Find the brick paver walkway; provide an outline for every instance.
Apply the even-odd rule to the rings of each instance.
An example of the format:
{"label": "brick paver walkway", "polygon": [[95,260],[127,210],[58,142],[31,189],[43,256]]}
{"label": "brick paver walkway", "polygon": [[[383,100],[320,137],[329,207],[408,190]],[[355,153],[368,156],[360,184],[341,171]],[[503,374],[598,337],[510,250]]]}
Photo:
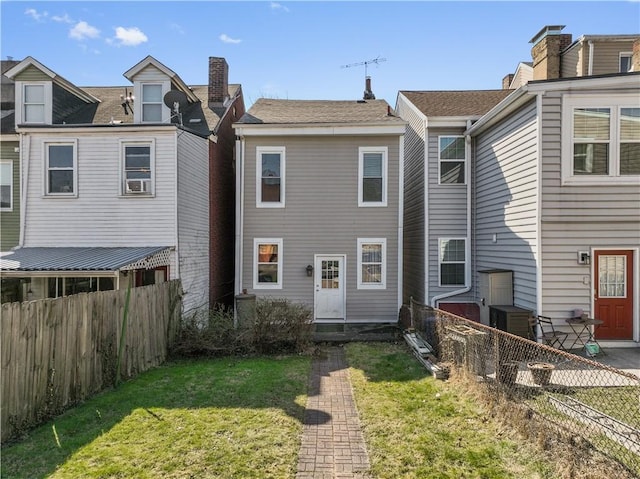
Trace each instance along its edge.
{"label": "brick paver walkway", "polygon": [[326,348],[326,353],[313,359],[308,402],[305,411],[302,441],[296,479],[344,479],[368,477],[369,461],[354,400],[344,351],[342,347],[333,346]]}

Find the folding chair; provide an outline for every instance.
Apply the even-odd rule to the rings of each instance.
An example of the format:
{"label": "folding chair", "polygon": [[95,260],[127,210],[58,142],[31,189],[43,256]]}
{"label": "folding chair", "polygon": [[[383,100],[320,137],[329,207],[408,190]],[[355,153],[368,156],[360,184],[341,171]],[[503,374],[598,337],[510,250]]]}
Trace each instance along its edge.
{"label": "folding chair", "polygon": [[540,334],[540,339],[542,339],[543,343],[549,346],[566,351],[564,343],[568,336],[567,332],[556,331],[550,317],[539,315],[537,317],[531,318],[530,323],[535,338],[535,328],[538,327]]}

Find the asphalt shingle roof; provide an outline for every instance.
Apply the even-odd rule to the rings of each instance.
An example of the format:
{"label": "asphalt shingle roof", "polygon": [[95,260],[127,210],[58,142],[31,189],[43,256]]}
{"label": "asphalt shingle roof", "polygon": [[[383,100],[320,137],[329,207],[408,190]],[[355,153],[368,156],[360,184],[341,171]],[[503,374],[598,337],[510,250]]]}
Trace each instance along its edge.
{"label": "asphalt shingle roof", "polygon": [[497,104],[514,91],[512,90],[502,89],[500,90],[481,90],[459,91],[399,91],[423,113],[429,117],[482,116]]}
{"label": "asphalt shingle roof", "polygon": [[259,98],[238,122],[244,124],[311,124],[334,123],[358,123],[403,122],[400,118],[396,117],[386,101],[380,100],[337,101],[331,100],[286,100]]}

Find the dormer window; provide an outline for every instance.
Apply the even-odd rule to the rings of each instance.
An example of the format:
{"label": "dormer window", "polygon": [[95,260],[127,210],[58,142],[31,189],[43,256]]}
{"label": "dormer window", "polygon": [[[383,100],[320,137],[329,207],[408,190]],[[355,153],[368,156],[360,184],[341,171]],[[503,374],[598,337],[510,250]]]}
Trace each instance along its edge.
{"label": "dormer window", "polygon": [[163,104],[162,100],[163,84],[142,84],[142,122],[156,122],[158,123],[162,121],[162,110]]}

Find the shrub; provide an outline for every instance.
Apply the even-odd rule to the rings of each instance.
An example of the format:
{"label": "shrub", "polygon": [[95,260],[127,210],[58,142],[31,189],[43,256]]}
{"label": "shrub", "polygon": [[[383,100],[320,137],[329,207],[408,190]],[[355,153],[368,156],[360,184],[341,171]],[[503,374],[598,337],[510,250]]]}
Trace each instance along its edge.
{"label": "shrub", "polygon": [[234,314],[232,309],[221,306],[217,306],[210,311],[208,317],[204,318],[199,314],[195,314],[183,319],[177,339],[172,350],[172,355],[189,357],[196,356],[219,356],[231,354],[241,349],[237,332],[234,328]]}
{"label": "shrub", "polygon": [[287,299],[269,297],[257,299],[255,324],[251,328],[251,336],[254,349],[259,353],[298,352],[304,351],[309,345],[311,341],[312,320],[312,312],[305,304],[294,303]]}

